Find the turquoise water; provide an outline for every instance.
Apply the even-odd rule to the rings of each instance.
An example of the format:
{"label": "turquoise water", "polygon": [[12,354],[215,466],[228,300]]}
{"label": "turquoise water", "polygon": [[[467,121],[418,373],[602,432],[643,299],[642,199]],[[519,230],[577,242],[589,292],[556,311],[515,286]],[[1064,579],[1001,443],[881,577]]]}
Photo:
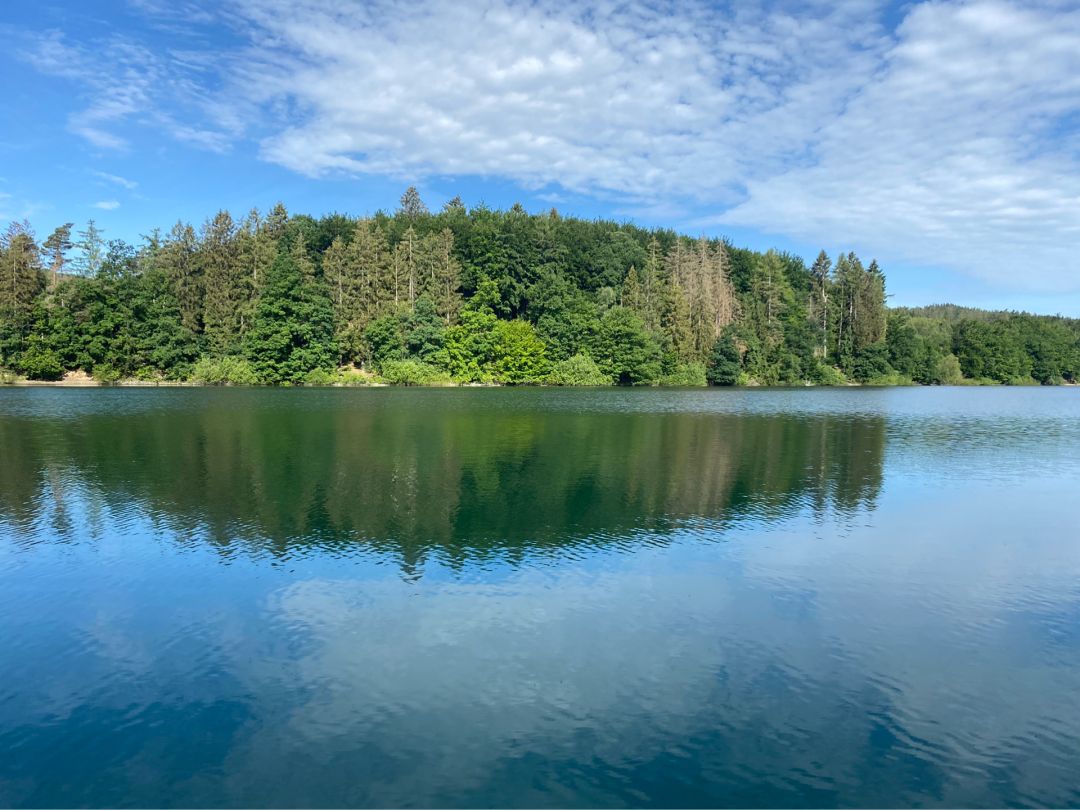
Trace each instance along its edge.
{"label": "turquoise water", "polygon": [[22,389],[0,391],[0,806],[929,806],[1080,805],[1080,389],[610,390],[464,390]]}

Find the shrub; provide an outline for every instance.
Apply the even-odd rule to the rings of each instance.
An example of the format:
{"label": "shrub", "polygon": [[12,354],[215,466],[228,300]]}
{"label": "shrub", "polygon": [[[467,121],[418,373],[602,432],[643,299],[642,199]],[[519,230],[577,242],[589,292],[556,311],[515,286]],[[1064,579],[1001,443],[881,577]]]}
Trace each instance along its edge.
{"label": "shrub", "polygon": [[950,353],[940,358],[936,363],[933,374],[933,383],[941,385],[959,385],[964,383],[964,379],[960,364],[958,359],[955,355]]}
{"label": "shrub", "polygon": [[135,379],[145,382],[159,381],[164,378],[161,372],[151,367],[144,366],[137,369],[134,374]]}
{"label": "shrub", "polygon": [[707,385],[706,368],[704,364],[691,362],[679,365],[669,374],[661,378],[660,382],[661,386],[703,387]]}
{"label": "shrub", "polygon": [[847,385],[848,380],[840,370],[830,365],[819,362],[815,370],[815,375],[813,381],[819,385],[828,386],[842,386]]}
{"label": "shrub", "polygon": [[197,363],[192,372],[191,379],[196,382],[207,385],[254,385],[259,383],[256,373],[250,363],[242,358],[232,356],[220,358],[203,358]]}
{"label": "shrub", "polygon": [[607,386],[612,384],[611,378],[603,373],[592,358],[583,354],[577,354],[569,358],[555,363],[549,379],[549,384],[563,386]]}
{"label": "shrub", "polygon": [[413,386],[418,385],[446,385],[452,382],[447,372],[435,366],[413,359],[404,360],[384,360],[380,368],[381,375],[386,382],[397,385]]}
{"label": "shrub", "polygon": [[354,368],[348,367],[339,370],[337,380],[338,384],[346,386],[362,386],[370,384],[373,377]]}
{"label": "shrub", "polygon": [[333,385],[339,381],[339,376],[336,372],[321,368],[317,368],[308,372],[303,379],[304,385],[321,386]]}
{"label": "shrub", "polygon": [[17,376],[14,372],[7,369],[0,368],[0,385],[7,385],[12,384],[17,381]]}
{"label": "shrub", "polygon": [[878,376],[866,381],[866,385],[877,386],[910,386],[915,384],[911,378],[895,370],[892,370],[885,374]]}
{"label": "shrub", "polygon": [[22,353],[19,364],[19,369],[28,379],[35,380],[52,381],[59,380],[63,377],[64,371],[60,358],[53,350],[36,345],[31,345]]}
{"label": "shrub", "polygon": [[92,376],[97,382],[110,383],[117,382],[121,377],[120,371],[111,365],[106,363],[101,363],[94,366],[92,372]]}

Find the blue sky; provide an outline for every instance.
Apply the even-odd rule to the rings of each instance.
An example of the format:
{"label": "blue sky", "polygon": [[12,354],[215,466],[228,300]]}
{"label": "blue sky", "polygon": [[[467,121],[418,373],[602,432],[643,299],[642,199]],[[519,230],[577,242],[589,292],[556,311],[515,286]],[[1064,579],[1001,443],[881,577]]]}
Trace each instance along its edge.
{"label": "blue sky", "polygon": [[467,202],[608,217],[727,237],[738,245],[787,249],[811,258],[819,251],[855,250],[886,268],[893,304],[952,302],[1080,316],[1080,7],[1076,2],[983,0],[887,4],[867,0],[785,3],[606,2],[402,0],[135,0],[48,2],[6,8],[0,66],[7,91],[0,126],[0,220],[29,218],[42,237],[63,221],[97,220],[108,236],[130,239],[181,219],[198,223],[222,207],[237,213],[283,201],[292,212],[362,214],[394,206],[405,185],[416,184],[431,208],[458,194]]}

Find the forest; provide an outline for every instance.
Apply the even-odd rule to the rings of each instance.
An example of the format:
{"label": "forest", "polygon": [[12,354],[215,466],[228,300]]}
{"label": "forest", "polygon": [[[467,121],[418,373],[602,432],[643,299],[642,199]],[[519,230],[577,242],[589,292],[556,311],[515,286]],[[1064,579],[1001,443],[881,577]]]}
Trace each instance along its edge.
{"label": "forest", "polygon": [[0,381],[55,380],[80,372],[106,383],[125,380],[264,385],[395,384],[625,385],[1074,384],[1080,375],[1080,320],[941,305],[916,309],[888,308],[885,275],[875,260],[865,264],[855,253],[819,254],[812,264],[786,252],[754,252],[722,241],[616,222],[565,217],[555,210],[532,215],[518,204],[503,212],[453,199],[435,214],[410,187],[394,212],[367,217],[290,215],[280,202],[265,215],[253,210],[239,220],[222,210],[197,229],[185,222],[145,236],[139,246],[108,238],[92,220],[79,232],[68,222],[40,241],[28,222],[10,224],[0,242]]}

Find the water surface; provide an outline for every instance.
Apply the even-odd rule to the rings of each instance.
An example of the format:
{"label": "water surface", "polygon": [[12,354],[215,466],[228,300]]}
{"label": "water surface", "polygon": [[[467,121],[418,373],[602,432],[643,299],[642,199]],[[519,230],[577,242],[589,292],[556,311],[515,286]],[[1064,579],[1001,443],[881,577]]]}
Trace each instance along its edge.
{"label": "water surface", "polygon": [[634,390],[482,390],[0,389],[0,806],[945,806],[1080,805],[1080,389]]}

